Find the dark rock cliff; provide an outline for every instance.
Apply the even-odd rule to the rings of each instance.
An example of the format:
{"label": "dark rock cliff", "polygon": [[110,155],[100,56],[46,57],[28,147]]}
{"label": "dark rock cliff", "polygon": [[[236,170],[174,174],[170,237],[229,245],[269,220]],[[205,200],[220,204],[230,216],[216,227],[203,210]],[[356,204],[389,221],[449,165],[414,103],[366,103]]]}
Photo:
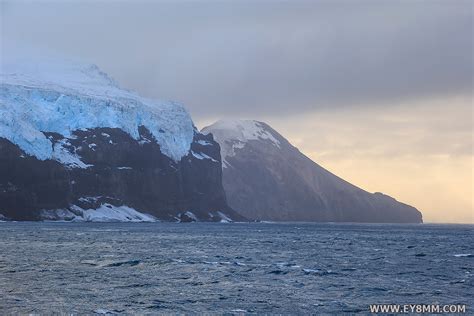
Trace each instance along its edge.
{"label": "dark rock cliff", "polygon": [[44,133],[54,145],[60,142],[65,150],[78,156],[87,168],[61,163],[55,160],[41,160],[26,154],[17,146],[4,138],[0,138],[0,214],[9,219],[16,220],[40,220],[43,210],[70,209],[72,205],[84,209],[95,209],[105,203],[118,206],[125,205],[141,212],[153,215],[159,219],[172,221],[181,220],[186,221],[195,220],[184,214],[191,211],[197,220],[210,221],[220,221],[224,214],[235,221],[244,219],[228,207],[221,180],[222,174],[219,146],[211,137],[196,132],[188,155],[176,162],[160,152],[160,147],[146,128],[140,127],[140,139],[136,140],[122,130],[114,128],[98,128],[74,131],[73,137],[66,138],[56,133]]}

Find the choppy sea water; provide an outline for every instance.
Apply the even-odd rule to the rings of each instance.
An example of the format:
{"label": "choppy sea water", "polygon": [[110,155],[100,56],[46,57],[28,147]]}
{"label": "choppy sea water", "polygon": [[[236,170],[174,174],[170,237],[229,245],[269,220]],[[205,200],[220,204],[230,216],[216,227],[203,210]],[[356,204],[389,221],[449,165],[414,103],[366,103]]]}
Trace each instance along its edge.
{"label": "choppy sea water", "polygon": [[287,314],[332,313],[367,313],[369,304],[381,303],[418,304],[470,304],[473,292],[473,225],[461,225],[291,224],[267,224],[263,223],[241,224],[194,223],[186,224],[164,223],[0,223],[0,314],[34,313],[49,314],[53,312],[83,314],[103,313],[152,314],[175,312],[182,313],[278,313]]}

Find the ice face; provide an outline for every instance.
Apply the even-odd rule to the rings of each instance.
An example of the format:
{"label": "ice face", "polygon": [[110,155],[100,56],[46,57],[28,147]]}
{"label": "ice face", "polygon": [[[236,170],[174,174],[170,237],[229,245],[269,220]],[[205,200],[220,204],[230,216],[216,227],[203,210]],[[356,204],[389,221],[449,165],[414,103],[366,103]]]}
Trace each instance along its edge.
{"label": "ice face", "polygon": [[65,62],[55,63],[49,62],[27,63],[2,65],[0,77],[0,136],[16,144],[27,153],[42,160],[54,158],[54,149],[50,140],[42,132],[55,132],[69,138],[73,131],[103,127],[118,128],[126,132],[135,139],[139,138],[138,128],[143,125],[151,132],[163,153],[177,162],[189,152],[195,129],[192,121],[185,108],[174,102],[157,101],[141,97],[134,93],[121,88],[96,66]]}

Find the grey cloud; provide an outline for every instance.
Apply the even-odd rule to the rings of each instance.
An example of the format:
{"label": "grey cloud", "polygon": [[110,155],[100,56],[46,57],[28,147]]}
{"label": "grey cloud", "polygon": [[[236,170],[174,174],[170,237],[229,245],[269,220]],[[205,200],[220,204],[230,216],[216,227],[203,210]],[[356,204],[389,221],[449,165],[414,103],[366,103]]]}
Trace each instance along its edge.
{"label": "grey cloud", "polygon": [[472,1],[466,1],[305,1],[222,1],[143,1],[139,2],[39,2],[2,2],[2,52],[6,54],[26,45],[51,49],[72,57],[95,62],[125,86],[150,97],[171,99],[183,102],[197,119],[224,116],[256,117],[307,112],[319,108],[365,105],[384,105],[401,100],[472,94],[473,61]]}
{"label": "grey cloud", "polygon": [[[339,160],[356,159],[360,160],[369,159],[384,161],[406,157],[417,157],[421,163],[433,157],[467,158],[472,157],[474,148],[474,140],[472,136],[472,102],[467,99],[447,99],[425,102],[415,103],[408,107],[404,104],[388,108],[368,109],[347,108],[337,111],[320,111],[316,113],[300,115],[296,120],[288,120],[283,117],[273,119],[272,125],[304,152],[313,153],[321,159],[334,161]],[[452,106],[447,108],[446,104]]]}

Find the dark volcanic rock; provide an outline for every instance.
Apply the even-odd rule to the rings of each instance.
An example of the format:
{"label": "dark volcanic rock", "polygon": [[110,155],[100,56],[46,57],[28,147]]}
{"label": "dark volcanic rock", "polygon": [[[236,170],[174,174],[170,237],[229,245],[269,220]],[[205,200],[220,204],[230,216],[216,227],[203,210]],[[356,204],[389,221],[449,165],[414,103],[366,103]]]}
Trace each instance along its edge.
{"label": "dark volcanic rock", "polygon": [[220,121],[203,129],[203,133],[212,133],[221,146],[223,165],[223,182],[229,205],[247,218],[258,220],[285,221],[377,222],[414,223],[422,222],[422,215],[418,210],[381,193],[369,193],[347,182],[326,170],[305,156],[278,133],[265,123],[254,121]]}
{"label": "dark volcanic rock", "polygon": [[189,154],[177,162],[162,154],[159,146],[145,127],[139,127],[140,139],[136,140],[120,129],[102,128],[75,131],[72,137],[66,138],[56,133],[44,133],[54,144],[61,142],[66,150],[77,155],[87,168],[64,164],[54,160],[39,160],[35,157],[27,155],[17,146],[4,138],[0,138],[0,214],[12,220],[40,220],[42,210],[67,209],[74,205],[84,209],[95,209],[106,203],[118,206],[125,205],[141,212],[150,214],[162,220],[177,220],[178,214],[190,211],[200,220],[208,220],[215,221],[220,211],[236,220],[244,219],[227,206],[225,194],[221,182],[222,174],[219,146],[211,137],[196,132]]}

